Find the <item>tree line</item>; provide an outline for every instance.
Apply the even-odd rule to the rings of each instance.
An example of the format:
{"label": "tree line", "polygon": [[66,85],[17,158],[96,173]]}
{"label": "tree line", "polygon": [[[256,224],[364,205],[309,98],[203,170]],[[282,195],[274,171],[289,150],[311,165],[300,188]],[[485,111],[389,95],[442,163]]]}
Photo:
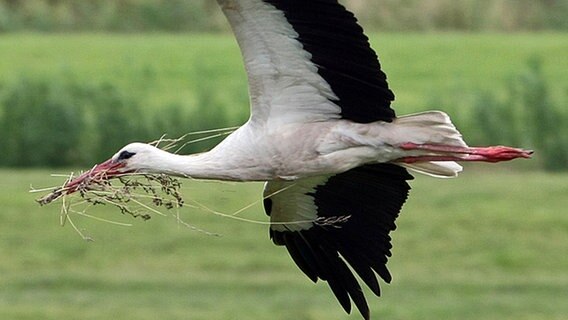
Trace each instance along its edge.
{"label": "tree line", "polygon": [[[229,119],[223,105],[218,103],[214,98],[213,88],[202,88],[197,93],[196,105],[173,104],[152,108],[144,108],[144,97],[125,93],[115,85],[108,83],[94,84],[79,80],[70,76],[62,76],[58,78],[41,78],[24,76],[0,87],[0,166],[9,167],[44,167],[87,166],[103,161],[112,155],[120,148],[130,142],[151,142],[162,138],[177,139],[192,131],[207,130],[227,126],[229,122],[244,123],[247,115],[243,114],[243,119]],[[193,153],[206,150],[221,140],[222,136],[215,139],[206,139],[202,142],[186,144],[180,151],[184,153]],[[186,137],[180,145],[193,139],[203,139],[204,135]]]}
{"label": "tree line", "polygon": [[[184,104],[167,105],[156,108],[144,108],[144,96],[129,95],[111,83],[93,84],[66,75],[55,78],[31,78],[25,76],[0,86],[0,166],[24,167],[88,166],[106,159],[124,145],[134,141],[148,142],[159,138],[166,132],[169,138],[182,137],[189,130],[198,131],[237,125],[243,123],[248,118],[247,97],[235,92],[227,92],[214,86],[214,82],[203,81],[196,93],[196,105]],[[499,144],[534,148],[537,156],[529,165],[551,171],[568,170],[568,111],[564,107],[568,101],[568,89],[562,98],[550,93],[550,87],[543,75],[541,62],[537,57],[528,62],[524,71],[511,75],[504,90],[474,92],[471,99],[464,99],[464,92],[460,90],[442,95],[432,95],[442,100],[431,101],[432,108],[446,110],[451,113],[456,124],[471,145],[488,145]],[[192,153],[208,149],[219,141],[220,138],[187,145],[181,152]],[[231,107],[216,98],[221,96],[220,91],[231,96]],[[229,118],[230,108],[240,104],[238,117]]]}
{"label": "tree line", "polygon": [[[211,0],[8,0],[0,0],[0,32],[23,31],[62,32],[211,32],[226,30],[227,26],[215,1]],[[353,10],[368,30],[411,31],[436,30],[489,31],[515,31],[568,30],[568,0],[427,0],[345,0],[341,2]]]}

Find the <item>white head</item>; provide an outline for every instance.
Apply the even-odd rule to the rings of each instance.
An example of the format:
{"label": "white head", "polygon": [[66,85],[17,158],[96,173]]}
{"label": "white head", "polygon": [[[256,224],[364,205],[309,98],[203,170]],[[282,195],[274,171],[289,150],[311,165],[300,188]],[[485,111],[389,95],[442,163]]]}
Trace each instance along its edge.
{"label": "white head", "polygon": [[163,161],[164,156],[172,155],[152,145],[136,142],[135,143],[131,143],[122,148],[108,160],[116,166],[116,170],[123,173],[127,172],[148,173],[154,173],[160,171],[159,169],[160,165]]}

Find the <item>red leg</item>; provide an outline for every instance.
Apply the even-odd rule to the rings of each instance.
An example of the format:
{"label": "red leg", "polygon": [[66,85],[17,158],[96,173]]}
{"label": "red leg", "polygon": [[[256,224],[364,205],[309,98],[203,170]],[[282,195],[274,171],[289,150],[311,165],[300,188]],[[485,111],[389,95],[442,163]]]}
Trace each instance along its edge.
{"label": "red leg", "polygon": [[431,155],[405,157],[398,160],[403,162],[412,163],[422,161],[474,161],[495,162],[506,161],[518,158],[530,158],[534,151],[502,146],[478,147],[468,147],[444,145],[426,144],[417,144],[409,142],[398,146],[404,150],[420,150],[429,151],[437,154]]}

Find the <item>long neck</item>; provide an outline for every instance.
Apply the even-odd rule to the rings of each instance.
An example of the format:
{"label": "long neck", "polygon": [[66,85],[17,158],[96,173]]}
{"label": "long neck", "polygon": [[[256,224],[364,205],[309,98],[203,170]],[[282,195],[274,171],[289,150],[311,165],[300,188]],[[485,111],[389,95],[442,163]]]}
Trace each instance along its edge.
{"label": "long neck", "polygon": [[229,155],[222,156],[215,152],[208,152],[190,155],[178,155],[159,150],[145,166],[145,170],[156,173],[163,173],[171,175],[201,179],[223,180],[230,181],[262,181],[270,178],[267,174],[263,174],[259,168],[249,161],[240,161]]}

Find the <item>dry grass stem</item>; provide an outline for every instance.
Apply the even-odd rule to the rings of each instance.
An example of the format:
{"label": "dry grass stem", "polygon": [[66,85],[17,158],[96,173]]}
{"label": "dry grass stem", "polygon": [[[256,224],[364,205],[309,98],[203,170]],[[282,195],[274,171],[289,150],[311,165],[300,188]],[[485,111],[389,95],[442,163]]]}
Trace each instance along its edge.
{"label": "dry grass stem", "polygon": [[[161,174],[124,174],[115,179],[108,179],[103,175],[88,177],[85,181],[74,187],[73,192],[67,186],[68,182],[74,179],[74,175],[70,174],[62,186],[50,189],[50,193],[36,200],[41,205],[47,205],[61,198],[61,205],[60,222],[62,226],[69,223],[76,232],[85,240],[91,240],[74,222],[71,217],[73,214],[98,221],[121,226],[131,226],[131,224],[115,221],[86,213],[94,207],[105,206],[112,206],[119,209],[122,214],[145,220],[150,219],[153,214],[165,216],[165,211],[176,210],[176,219],[181,223],[177,210],[185,205],[181,192],[181,182],[176,178]],[[45,192],[46,189],[32,189],[31,192]],[[192,230],[201,231],[200,229],[192,227]],[[186,226],[190,226],[187,222],[182,223]]]}
{"label": "dry grass stem", "polygon": [[[89,177],[79,184],[73,187],[73,193],[78,193],[83,200],[94,205],[105,204],[112,204],[123,209],[124,213],[134,213],[122,204],[138,198],[146,198],[151,199],[154,204],[159,207],[163,206],[167,209],[171,209],[177,206],[182,206],[184,201],[180,192],[181,182],[176,178],[162,174],[125,174],[120,176],[115,179],[109,179],[103,174]],[[51,189],[52,192],[36,200],[41,205],[46,205],[58,199],[68,195],[70,188],[66,186],[74,177],[72,173],[62,186]],[[45,188],[43,189],[32,189],[31,192],[42,192],[50,189]]]}

